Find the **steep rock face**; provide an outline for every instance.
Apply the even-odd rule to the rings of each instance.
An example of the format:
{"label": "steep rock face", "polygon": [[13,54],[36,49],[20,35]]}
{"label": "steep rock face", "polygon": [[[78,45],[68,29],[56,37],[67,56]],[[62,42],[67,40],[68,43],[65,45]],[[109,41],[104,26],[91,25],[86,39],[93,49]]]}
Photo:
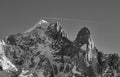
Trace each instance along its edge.
{"label": "steep rock face", "polygon": [[[74,41],[70,41],[65,33],[59,25],[58,23],[50,23],[44,20],[40,20],[40,22],[38,23],[32,28],[28,30],[23,33],[18,33],[10,35],[6,38],[1,41],[0,44],[0,54],[2,54],[0,57],[1,57],[0,62],[1,66],[1,70],[8,72],[11,77],[115,77],[120,76],[119,74],[120,70],[120,60],[118,55],[116,54],[105,54],[99,51],[94,45],[94,43],[89,30],[88,28],[84,27],[79,31],[77,36],[75,40]],[[84,48],[83,50],[83,46],[85,46]],[[6,59],[1,59],[4,58]]]}

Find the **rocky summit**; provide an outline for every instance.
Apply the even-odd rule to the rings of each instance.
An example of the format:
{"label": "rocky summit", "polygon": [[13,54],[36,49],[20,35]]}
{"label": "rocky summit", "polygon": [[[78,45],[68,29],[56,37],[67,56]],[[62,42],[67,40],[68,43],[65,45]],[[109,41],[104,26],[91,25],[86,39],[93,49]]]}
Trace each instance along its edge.
{"label": "rocky summit", "polygon": [[48,22],[44,20],[40,20],[36,25],[24,32],[12,34],[8,36],[0,41],[0,70],[8,73],[9,77],[120,77],[120,59],[118,55],[119,54],[113,53],[115,54],[106,54],[98,50],[93,41],[90,30],[86,27],[81,28],[81,29],[78,33],[75,40],[73,41],[69,40],[66,33],[62,30],[62,28],[57,22],[51,23]]}

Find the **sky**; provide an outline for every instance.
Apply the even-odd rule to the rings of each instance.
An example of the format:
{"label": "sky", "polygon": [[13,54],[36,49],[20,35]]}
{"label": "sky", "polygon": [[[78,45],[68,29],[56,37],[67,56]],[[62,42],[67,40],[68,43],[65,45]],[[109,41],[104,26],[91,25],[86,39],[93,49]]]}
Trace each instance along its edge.
{"label": "sky", "polygon": [[0,39],[2,39],[9,35],[14,33],[23,32],[28,29],[34,25],[42,18],[48,20],[48,18],[51,18],[51,20],[56,21],[58,21],[61,25],[64,31],[67,33],[70,40],[74,40],[76,36],[78,31],[84,26],[86,26],[90,29],[95,45],[98,49],[99,50],[106,53],[114,53],[112,52],[119,53],[120,55],[120,29],[120,1],[118,0],[0,0]]}
{"label": "sky", "polygon": [[119,42],[120,36],[120,28],[119,24],[120,25],[119,21],[120,21],[120,9],[119,1],[101,0],[97,1],[97,0],[56,0],[0,0],[0,37],[1,39],[4,38],[9,35],[14,33],[23,32],[28,29],[34,25],[42,18],[46,19],[49,18],[54,21],[58,21],[61,25],[63,29],[68,35],[69,39],[74,40],[74,39],[76,36],[81,27],[86,26],[90,29],[93,39],[97,48],[102,51],[107,52],[119,52],[120,50],[120,45],[119,47],[120,41]]}

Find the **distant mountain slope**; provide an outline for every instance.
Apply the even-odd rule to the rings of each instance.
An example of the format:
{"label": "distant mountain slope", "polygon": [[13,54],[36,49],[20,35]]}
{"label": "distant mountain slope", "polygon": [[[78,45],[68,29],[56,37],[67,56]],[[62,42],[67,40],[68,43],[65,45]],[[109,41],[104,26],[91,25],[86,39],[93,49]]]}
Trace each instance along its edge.
{"label": "distant mountain slope", "polygon": [[9,35],[8,37],[0,41],[0,57],[1,57],[0,61],[1,67],[1,71],[3,71],[8,72],[11,77],[119,77],[120,67],[120,59],[118,55],[119,54],[103,54],[105,53],[99,51],[95,46],[90,32],[88,28],[87,27],[83,27],[78,33],[76,38],[74,41],[70,41],[65,33],[62,29],[62,28],[57,22],[55,23],[50,23],[44,20],[40,20],[36,25],[26,31],[22,33],[17,33]]}

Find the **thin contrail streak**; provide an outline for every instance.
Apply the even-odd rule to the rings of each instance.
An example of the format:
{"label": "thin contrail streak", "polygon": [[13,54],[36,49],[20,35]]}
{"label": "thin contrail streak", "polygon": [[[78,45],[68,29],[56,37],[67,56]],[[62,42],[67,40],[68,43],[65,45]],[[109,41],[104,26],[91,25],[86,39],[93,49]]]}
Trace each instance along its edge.
{"label": "thin contrail streak", "polygon": [[95,23],[95,21],[87,20],[74,19],[68,18],[64,18],[52,17],[39,17],[42,19],[49,19],[62,21],[72,21],[76,22],[74,21],[82,22]]}
{"label": "thin contrail streak", "polygon": [[62,20],[71,21],[79,21],[75,19],[66,18],[62,18],[52,17],[40,17],[43,19],[48,19],[59,20],[64,21]]}

